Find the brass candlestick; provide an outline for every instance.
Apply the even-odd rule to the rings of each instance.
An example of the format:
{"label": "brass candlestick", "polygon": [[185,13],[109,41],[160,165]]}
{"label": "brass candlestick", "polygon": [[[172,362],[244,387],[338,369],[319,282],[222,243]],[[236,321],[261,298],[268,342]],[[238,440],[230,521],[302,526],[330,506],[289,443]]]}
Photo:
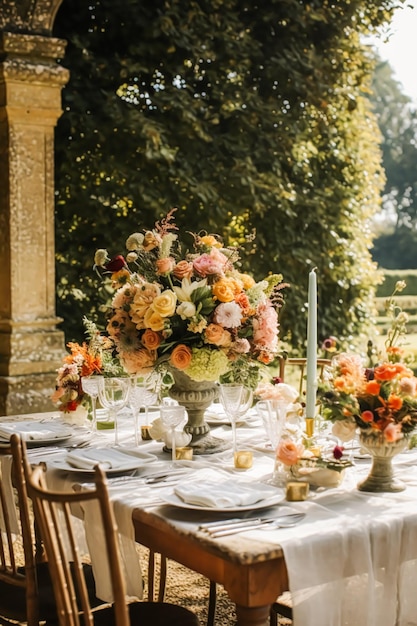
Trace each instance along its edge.
{"label": "brass candlestick", "polygon": [[308,438],[312,438],[314,434],[314,418],[307,417],[305,420],[306,424],[306,429],[305,431]]}

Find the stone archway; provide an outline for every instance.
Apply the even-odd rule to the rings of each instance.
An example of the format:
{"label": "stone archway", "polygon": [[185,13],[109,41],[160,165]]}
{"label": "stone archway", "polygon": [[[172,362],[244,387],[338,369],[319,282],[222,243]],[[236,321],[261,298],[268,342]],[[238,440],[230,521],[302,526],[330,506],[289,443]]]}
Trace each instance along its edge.
{"label": "stone archway", "polygon": [[56,374],[64,352],[64,334],[56,327],[60,321],[56,315],[55,298],[54,189],[54,128],[61,113],[61,92],[69,77],[68,71],[56,62],[64,55],[66,42],[52,37],[52,28],[55,16],[62,0],[0,0],[0,415],[41,411],[51,408],[50,396],[54,387]]}

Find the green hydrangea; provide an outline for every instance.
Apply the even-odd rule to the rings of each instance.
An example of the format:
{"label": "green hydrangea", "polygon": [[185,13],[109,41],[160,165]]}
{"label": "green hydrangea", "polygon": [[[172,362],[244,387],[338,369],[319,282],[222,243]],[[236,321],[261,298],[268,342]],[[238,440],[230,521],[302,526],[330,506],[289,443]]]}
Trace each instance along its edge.
{"label": "green hydrangea", "polygon": [[220,350],[214,350],[207,347],[201,348],[193,348],[191,361],[186,371],[187,375],[192,379],[198,382],[205,381],[217,381],[221,375],[225,374],[230,365],[229,360],[224,352]]}

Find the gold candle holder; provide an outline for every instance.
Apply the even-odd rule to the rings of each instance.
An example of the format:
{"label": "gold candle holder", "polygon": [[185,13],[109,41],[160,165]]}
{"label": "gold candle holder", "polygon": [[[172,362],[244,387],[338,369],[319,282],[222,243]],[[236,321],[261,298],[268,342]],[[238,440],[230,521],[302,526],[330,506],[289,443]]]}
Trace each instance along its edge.
{"label": "gold candle holder", "polygon": [[248,469],[252,467],[253,463],[253,455],[252,451],[246,450],[242,450],[234,452],[234,464],[235,468],[244,469]]}
{"label": "gold candle holder", "polygon": [[190,447],[179,447],[178,449],[177,447],[175,451],[176,455],[176,460],[192,460],[193,458],[193,449]]}
{"label": "gold candle holder", "polygon": [[286,486],[286,497],[287,501],[303,501],[307,499],[309,492],[309,483],[305,482],[300,482],[295,481],[293,482],[288,482]]}
{"label": "gold candle holder", "polygon": [[150,426],[146,425],[142,426],[141,427],[141,436],[142,440],[151,440],[152,438],[150,434]]}
{"label": "gold candle holder", "polygon": [[314,434],[314,418],[306,418],[305,421],[306,429],[305,431],[308,438],[312,438]]}

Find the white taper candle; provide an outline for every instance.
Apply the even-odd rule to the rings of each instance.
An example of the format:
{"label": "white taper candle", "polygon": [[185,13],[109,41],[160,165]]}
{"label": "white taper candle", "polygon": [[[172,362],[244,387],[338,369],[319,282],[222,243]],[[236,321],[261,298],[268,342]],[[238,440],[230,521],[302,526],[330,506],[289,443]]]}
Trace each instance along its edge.
{"label": "white taper candle", "polygon": [[306,418],[314,418],[315,414],[317,387],[317,276],[316,278],[315,267],[309,274],[308,297],[308,312],[307,335],[307,365],[306,394]]}

